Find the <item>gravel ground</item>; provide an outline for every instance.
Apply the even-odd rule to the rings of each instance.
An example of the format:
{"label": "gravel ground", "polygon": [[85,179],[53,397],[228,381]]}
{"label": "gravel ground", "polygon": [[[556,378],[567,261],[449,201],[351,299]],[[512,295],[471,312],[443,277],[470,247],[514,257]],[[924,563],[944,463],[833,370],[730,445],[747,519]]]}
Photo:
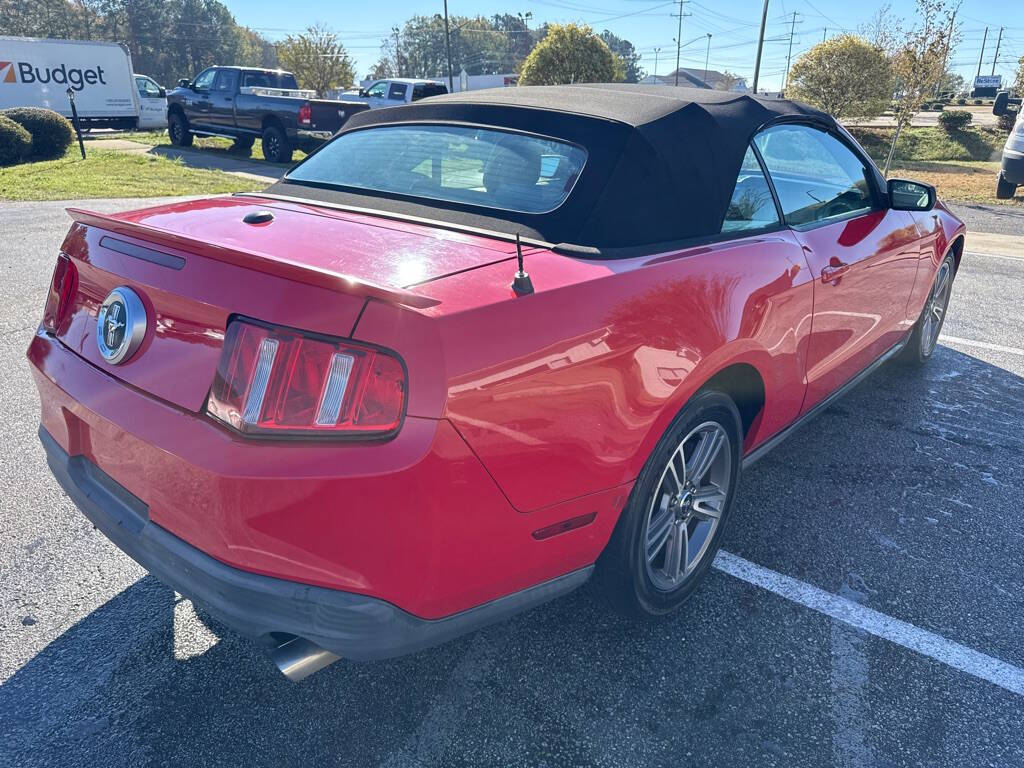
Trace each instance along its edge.
{"label": "gravel ground", "polygon": [[[8,413],[0,429],[0,693],[0,766],[301,765],[378,766],[1024,766],[1023,696],[884,639],[716,570],[679,614],[652,624],[630,624],[609,614],[587,588],[493,628],[411,657],[376,664],[337,663],[298,686],[284,680],[261,650],[226,632],[146,574],[87,524],[49,475],[36,435],[39,403],[24,358],[67,219],[58,203],[0,205],[0,259],[4,300],[0,315],[0,399]],[[924,371],[888,366],[745,474],[724,550],[999,660],[1024,682],[1024,527],[1020,515],[1024,481],[1024,332],[1019,309],[1024,297],[1024,248],[1020,259],[965,256],[944,333],[961,341],[944,343]],[[142,201],[89,201],[90,206],[110,210],[138,206]],[[971,211],[978,223],[998,214]]]}

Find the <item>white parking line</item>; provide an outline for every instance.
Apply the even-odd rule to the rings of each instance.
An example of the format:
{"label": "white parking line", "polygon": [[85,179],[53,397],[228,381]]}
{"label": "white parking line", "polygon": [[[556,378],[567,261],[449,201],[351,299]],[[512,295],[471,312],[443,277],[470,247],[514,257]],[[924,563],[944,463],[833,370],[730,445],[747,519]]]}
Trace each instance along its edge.
{"label": "white parking line", "polygon": [[861,630],[916,652],[953,668],[994,684],[1018,695],[1024,696],[1024,670],[940,636],[795,579],[776,572],[724,551],[720,551],[713,564],[716,569]]}
{"label": "white parking line", "polygon": [[938,340],[948,343],[963,346],[973,347],[1017,355],[1024,356],[1024,349],[1019,348],[960,338],[952,336],[940,335]]}

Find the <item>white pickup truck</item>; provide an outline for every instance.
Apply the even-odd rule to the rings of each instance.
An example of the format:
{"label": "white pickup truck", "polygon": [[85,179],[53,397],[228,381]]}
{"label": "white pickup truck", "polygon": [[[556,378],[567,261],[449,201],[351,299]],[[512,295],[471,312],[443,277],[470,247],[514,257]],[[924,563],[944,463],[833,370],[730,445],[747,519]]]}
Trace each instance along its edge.
{"label": "white pickup truck", "polygon": [[434,80],[403,78],[392,78],[374,81],[366,87],[344,92],[340,97],[347,101],[361,101],[367,103],[371,109],[403,105],[428,97],[448,93],[448,87],[442,83]]}
{"label": "white pickup truck", "polygon": [[1008,91],[1002,91],[997,94],[993,108],[993,113],[998,116],[1009,115],[1016,115],[1016,119],[1003,149],[1001,167],[997,177],[996,198],[1001,199],[1013,199],[1018,186],[1024,185],[1024,107],[1021,98],[1010,98]]}

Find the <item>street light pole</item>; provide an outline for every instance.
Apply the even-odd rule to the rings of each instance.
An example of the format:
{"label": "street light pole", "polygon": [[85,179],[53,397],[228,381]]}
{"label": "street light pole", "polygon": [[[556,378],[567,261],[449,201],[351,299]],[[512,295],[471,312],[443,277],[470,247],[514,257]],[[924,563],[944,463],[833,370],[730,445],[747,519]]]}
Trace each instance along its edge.
{"label": "street light pole", "polygon": [[762,17],[758,42],[753,82],[753,90],[755,97],[757,93],[760,70],[763,47],[765,32],[769,0],[764,0]]}
{"label": "street light pole", "polygon": [[678,23],[676,43],[677,43],[677,53],[675,73],[675,86],[679,86],[680,49],[681,51],[681,28],[683,16],[683,4],[685,0],[679,0],[679,6]]}
{"label": "street light pole", "polygon": [[444,14],[445,32],[446,54],[449,84],[449,92],[454,93],[454,85],[451,52],[449,22],[447,4],[447,0],[444,0]]}
{"label": "street light pole", "polygon": [[657,80],[658,72],[658,59],[661,48],[659,47],[654,48],[655,56],[654,76]]}
{"label": "street light pole", "polygon": [[712,33],[707,33],[707,45],[706,58],[703,79],[706,85],[707,83],[707,79],[708,69],[710,50],[710,45],[712,37]]}

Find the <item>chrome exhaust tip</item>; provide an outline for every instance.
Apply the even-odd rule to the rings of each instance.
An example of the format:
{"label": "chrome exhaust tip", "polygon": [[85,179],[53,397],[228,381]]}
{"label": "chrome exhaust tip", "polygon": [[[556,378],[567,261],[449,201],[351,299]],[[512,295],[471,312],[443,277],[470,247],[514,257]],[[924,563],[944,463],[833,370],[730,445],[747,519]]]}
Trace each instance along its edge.
{"label": "chrome exhaust tip", "polygon": [[318,646],[302,637],[296,637],[276,647],[270,654],[272,659],[280,671],[292,682],[298,682],[338,660],[339,656]]}

